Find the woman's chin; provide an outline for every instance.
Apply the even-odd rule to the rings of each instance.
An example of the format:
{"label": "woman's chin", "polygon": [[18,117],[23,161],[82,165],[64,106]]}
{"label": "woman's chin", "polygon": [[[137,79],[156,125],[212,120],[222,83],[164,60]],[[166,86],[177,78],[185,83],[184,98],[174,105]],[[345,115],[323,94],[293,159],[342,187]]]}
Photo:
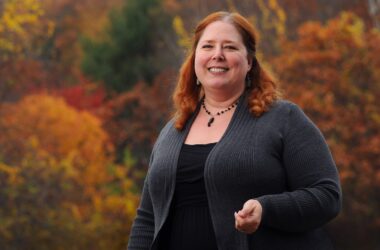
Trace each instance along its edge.
{"label": "woman's chin", "polygon": [[[238,84],[236,84],[231,82],[223,81],[219,81],[217,82],[213,82],[203,83],[203,87],[207,92],[207,90],[216,91],[221,91],[223,90],[228,91],[232,91],[230,90],[236,91],[238,88]],[[242,84],[242,88],[244,88],[244,84]]]}
{"label": "woman's chin", "polygon": [[222,89],[227,88],[232,86],[232,84],[228,82],[224,81],[210,81],[212,82],[203,83],[204,88],[209,89]]}

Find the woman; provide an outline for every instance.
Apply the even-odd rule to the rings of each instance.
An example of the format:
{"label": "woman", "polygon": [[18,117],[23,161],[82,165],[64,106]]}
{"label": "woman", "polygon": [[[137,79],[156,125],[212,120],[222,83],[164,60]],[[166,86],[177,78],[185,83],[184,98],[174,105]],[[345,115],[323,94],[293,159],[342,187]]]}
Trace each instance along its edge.
{"label": "woman", "polygon": [[236,13],[216,12],[206,17],[196,28],[192,48],[181,69],[179,81],[174,96],[177,112],[174,118],[163,128],[152,151],[149,170],[144,185],[141,201],[130,237],[128,249],[162,249],[166,250],[203,249],[235,250],[256,249],[308,249],[332,249],[332,245],[321,227],[337,215],[341,206],[341,192],[337,170],[324,138],[316,127],[295,104],[279,99],[275,83],[260,66],[255,55],[256,40],[254,29],[246,19]]}

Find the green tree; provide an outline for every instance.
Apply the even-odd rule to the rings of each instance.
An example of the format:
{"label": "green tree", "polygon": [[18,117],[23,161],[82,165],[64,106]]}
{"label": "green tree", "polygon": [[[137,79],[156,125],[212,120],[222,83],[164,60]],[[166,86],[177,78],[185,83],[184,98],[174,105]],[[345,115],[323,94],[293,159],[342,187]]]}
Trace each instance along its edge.
{"label": "green tree", "polygon": [[83,45],[84,55],[82,63],[82,68],[84,72],[95,80],[101,81],[105,83],[107,89],[112,90],[121,91],[130,89],[133,85],[139,81],[151,82],[156,74],[165,66],[165,57],[161,56],[163,51],[168,55],[168,48],[166,34],[174,33],[171,30],[171,17],[164,11],[160,0],[131,0],[126,1],[121,11],[113,10],[110,15],[110,26],[106,29],[105,33],[106,38],[101,41],[96,41],[86,38],[83,39]]}

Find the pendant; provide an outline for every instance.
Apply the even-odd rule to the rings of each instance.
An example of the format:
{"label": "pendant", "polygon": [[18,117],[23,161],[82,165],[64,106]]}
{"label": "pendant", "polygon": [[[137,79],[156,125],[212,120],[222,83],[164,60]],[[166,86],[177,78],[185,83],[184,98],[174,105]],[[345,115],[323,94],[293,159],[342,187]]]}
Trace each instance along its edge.
{"label": "pendant", "polygon": [[211,117],[209,120],[207,125],[209,126],[207,127],[211,127],[211,125],[214,121],[214,117]]}

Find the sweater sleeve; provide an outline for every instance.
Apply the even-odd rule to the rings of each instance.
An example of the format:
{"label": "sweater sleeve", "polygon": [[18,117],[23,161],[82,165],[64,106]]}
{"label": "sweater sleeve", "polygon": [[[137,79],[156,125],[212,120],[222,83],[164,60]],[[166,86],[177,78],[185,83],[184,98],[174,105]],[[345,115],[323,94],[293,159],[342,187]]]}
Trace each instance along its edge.
{"label": "sweater sleeve", "polygon": [[338,173],[334,162],[326,142],[318,128],[312,123],[299,107],[294,104],[290,104],[287,122],[284,127],[282,160],[286,175],[289,191],[278,194],[271,194],[262,196],[257,199],[261,204],[263,208],[261,226],[269,227],[290,232],[298,232],[310,230],[322,226],[335,217],[339,212],[341,208],[341,190]]}
{"label": "sweater sleeve", "polygon": [[[154,217],[153,208],[150,195],[149,188],[148,180],[149,176],[149,170],[145,179],[142,193],[140,203],[138,208],[136,217],[132,226],[127,249],[130,250],[146,250],[150,249],[151,244],[153,240],[154,232]],[[153,152],[149,161],[152,162],[153,156]]]}

